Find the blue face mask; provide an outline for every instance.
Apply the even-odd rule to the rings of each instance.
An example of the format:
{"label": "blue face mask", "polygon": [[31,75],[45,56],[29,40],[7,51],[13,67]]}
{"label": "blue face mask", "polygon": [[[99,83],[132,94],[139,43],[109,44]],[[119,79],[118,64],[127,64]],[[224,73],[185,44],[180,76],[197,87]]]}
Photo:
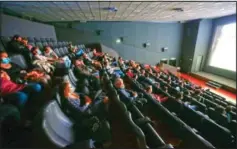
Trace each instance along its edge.
{"label": "blue face mask", "polygon": [[4,64],[9,64],[10,62],[10,58],[4,58],[0,61]]}

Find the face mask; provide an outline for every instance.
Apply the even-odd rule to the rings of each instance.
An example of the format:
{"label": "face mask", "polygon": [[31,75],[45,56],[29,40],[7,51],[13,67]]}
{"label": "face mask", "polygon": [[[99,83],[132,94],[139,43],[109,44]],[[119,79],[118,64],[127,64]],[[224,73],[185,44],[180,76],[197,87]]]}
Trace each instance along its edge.
{"label": "face mask", "polygon": [[5,64],[9,64],[10,62],[10,58],[4,58],[0,61]]}

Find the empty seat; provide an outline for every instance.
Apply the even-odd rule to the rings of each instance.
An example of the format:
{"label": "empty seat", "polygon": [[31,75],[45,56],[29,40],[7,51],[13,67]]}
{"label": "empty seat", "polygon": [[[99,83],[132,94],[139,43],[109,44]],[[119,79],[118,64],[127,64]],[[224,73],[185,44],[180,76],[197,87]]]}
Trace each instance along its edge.
{"label": "empty seat", "polygon": [[60,53],[59,57],[60,57],[64,56],[63,49],[61,46],[58,50],[59,50],[59,55]]}
{"label": "empty seat", "polygon": [[40,40],[42,43],[47,42],[45,38],[40,38]]}
{"label": "empty seat", "polygon": [[34,37],[29,37],[27,38],[29,43],[30,41],[31,43],[35,42]]}
{"label": "empty seat", "polygon": [[30,42],[28,43],[34,47],[37,45],[33,42]]}
{"label": "empty seat", "polygon": [[53,45],[53,42],[48,42],[48,44],[52,49]]}
{"label": "empty seat", "polygon": [[36,46],[41,50],[43,50],[43,44],[40,42],[36,42]]}
{"label": "empty seat", "polygon": [[58,48],[58,46],[57,42],[53,42],[53,46],[51,47],[55,48]]}
{"label": "empty seat", "polygon": [[50,38],[45,38],[46,42],[50,42]]}
{"label": "empty seat", "polygon": [[48,46],[48,43],[46,42],[44,42],[42,43],[43,47]]}
{"label": "empty seat", "polygon": [[40,38],[36,37],[34,37],[35,42],[41,42]]}
{"label": "empty seat", "polygon": [[216,109],[212,108],[208,108],[208,113],[209,117],[215,121],[219,124],[226,127],[227,125],[227,117],[224,115],[223,115],[220,113],[214,110]]}
{"label": "empty seat", "polygon": [[63,43],[61,42],[56,43],[58,44],[58,48],[62,47]]}
{"label": "empty seat", "polygon": [[12,40],[11,39],[10,37],[6,37],[2,36],[1,39],[1,41],[3,45],[5,48],[6,50],[8,42]]}
{"label": "empty seat", "polygon": [[60,56],[59,49],[57,48],[55,48],[54,51],[57,55],[59,58]]}
{"label": "empty seat", "polygon": [[53,38],[50,38],[50,42],[55,42],[57,41]]}

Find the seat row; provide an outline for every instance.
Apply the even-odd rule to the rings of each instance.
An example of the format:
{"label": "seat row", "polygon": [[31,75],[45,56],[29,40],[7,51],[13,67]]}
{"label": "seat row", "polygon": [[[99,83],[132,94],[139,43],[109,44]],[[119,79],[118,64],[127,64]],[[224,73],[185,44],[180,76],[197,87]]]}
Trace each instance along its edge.
{"label": "seat row", "polygon": [[[29,37],[28,38],[27,37],[29,44],[33,46],[37,46],[42,50],[44,46],[51,46],[53,48],[58,48],[68,46],[68,44],[71,42],[65,41],[58,41],[58,42],[56,41],[52,38],[37,38]],[[2,36],[0,38],[4,48],[6,49],[7,48],[7,44],[10,40],[11,42],[12,37],[8,37]]]}
{"label": "seat row", "polygon": [[[169,126],[169,127],[176,136],[182,140],[181,146],[178,147],[191,147],[196,146],[194,147],[211,148],[209,147],[214,148],[212,144],[207,141],[193,130],[193,129],[186,124],[179,118],[173,113],[172,113],[154,99],[147,93],[145,91],[143,86],[137,81],[133,80],[126,75],[126,79],[129,80],[130,84],[131,84],[133,89],[134,89],[138,92],[142,93],[147,100],[148,100],[148,104],[146,109],[152,109],[151,112],[152,113],[155,115],[158,120],[163,122],[164,123]],[[135,114],[133,115],[137,115],[139,114]]]}
{"label": "seat row", "polygon": [[[166,96],[169,96],[169,100],[163,104],[169,111],[174,112],[186,123],[190,126],[196,129],[200,135],[207,139],[209,141],[215,146],[218,147],[222,147],[233,146],[234,142],[233,131],[232,133],[226,128],[219,125],[211,119],[206,117],[203,115],[187,107],[183,104],[178,101],[173,97],[166,93]],[[156,87],[154,84],[150,84],[152,85],[155,92],[164,93],[164,91],[161,91],[161,89]]]}

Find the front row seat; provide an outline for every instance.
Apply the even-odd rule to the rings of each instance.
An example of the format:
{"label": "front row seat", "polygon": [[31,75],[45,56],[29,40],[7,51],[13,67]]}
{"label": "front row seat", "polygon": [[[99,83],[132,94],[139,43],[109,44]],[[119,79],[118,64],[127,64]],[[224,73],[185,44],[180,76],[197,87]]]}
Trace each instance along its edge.
{"label": "front row seat", "polygon": [[[75,141],[73,129],[74,122],[69,119],[62,111],[60,107],[58,101],[54,100],[48,103],[37,117],[36,121],[34,122],[36,123],[38,127],[34,127],[37,128],[33,130],[34,136],[37,136],[37,138],[34,138],[32,144],[36,147],[40,147],[44,148],[49,147],[55,148],[55,147],[59,148],[63,148],[74,144]],[[93,148],[93,144],[90,142],[94,142],[90,139],[82,141],[80,141],[81,148],[86,146],[90,148]]]}

